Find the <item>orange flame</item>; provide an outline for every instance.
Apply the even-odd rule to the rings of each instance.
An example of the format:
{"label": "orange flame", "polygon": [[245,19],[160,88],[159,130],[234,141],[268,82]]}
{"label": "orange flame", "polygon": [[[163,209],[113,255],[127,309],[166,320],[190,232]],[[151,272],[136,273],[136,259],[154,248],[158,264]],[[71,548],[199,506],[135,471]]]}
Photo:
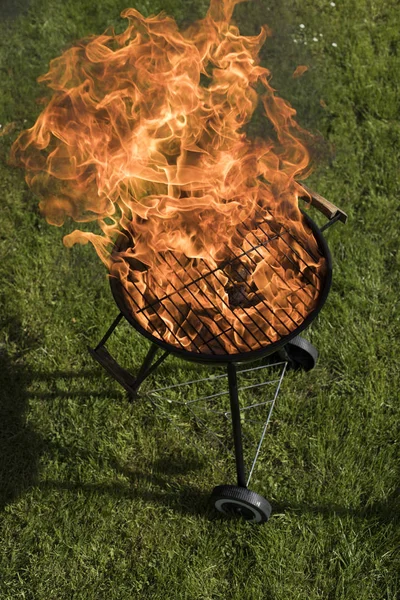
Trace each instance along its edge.
{"label": "orange flame", "polygon": [[[40,207],[48,222],[60,227],[68,216],[78,222],[97,221],[101,235],[77,230],[63,239],[66,245],[91,242],[111,273],[125,284],[127,301],[140,324],[161,339],[181,347],[209,352],[235,352],[251,350],[260,339],[264,345],[295,329],[316,304],[325,263],[298,207],[299,186],[295,178],[306,176],[310,157],[300,138],[305,135],[294,119],[296,111],[277,95],[269,83],[269,71],[259,65],[258,53],[269,31],[263,26],[258,36],[244,37],[231,22],[233,9],[240,0],[212,0],[206,17],[180,33],[174,20],[162,14],[146,18],[133,8],[122,13],[129,23],[124,33],[88,37],[50,63],[50,71],[39,79],[53,90],[50,100],[32,128],[20,134],[11,151],[14,162],[25,166],[27,182],[41,198]],[[243,131],[260,100],[275,130],[276,139],[250,141]],[[123,230],[127,240],[123,250],[116,251],[113,243]]]}
{"label": "orange flame", "polygon": [[297,66],[292,76],[293,78],[297,78],[301,77],[304,73],[308,71],[308,66],[304,65],[301,65]]}

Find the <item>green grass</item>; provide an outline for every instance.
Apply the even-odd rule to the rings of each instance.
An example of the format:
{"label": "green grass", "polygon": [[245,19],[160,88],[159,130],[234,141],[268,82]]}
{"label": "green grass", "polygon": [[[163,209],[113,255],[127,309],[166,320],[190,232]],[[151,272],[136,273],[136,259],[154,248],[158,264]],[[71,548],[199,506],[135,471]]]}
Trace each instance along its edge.
{"label": "green grass", "polygon": [[[10,147],[18,132],[33,123],[41,108],[35,101],[43,93],[35,78],[47,70],[48,61],[85,34],[102,32],[110,24],[120,29],[125,0],[23,0],[6,3],[5,18],[0,27],[0,122],[7,134],[0,136],[0,274],[1,278],[0,413],[0,600],[122,599],[343,600],[394,600],[399,595],[399,405],[400,379],[399,356],[400,136],[400,22],[397,1],[337,0],[334,8],[326,0],[256,1],[238,6],[235,13],[243,33],[255,33],[267,21],[274,32],[262,52],[263,62],[273,73],[273,84],[298,110],[300,124],[322,137],[318,150],[324,158],[309,184],[349,213],[348,225],[334,227],[327,235],[334,258],[334,282],[328,302],[307,335],[320,351],[319,366],[309,374],[290,374],[284,381],[253,487],[271,501],[275,513],[266,527],[221,519],[207,505],[209,491],[233,465],[200,438],[206,459],[144,402],[130,406],[119,386],[93,363],[85,347],[98,341],[116,313],[104,269],[90,247],[63,248],[62,237],[73,225],[58,229],[47,225],[37,211],[37,201],[27,189],[21,172],[6,165]],[[132,4],[146,15],[164,9],[183,24],[206,13],[207,0],[141,0]],[[138,368],[147,347],[140,337],[126,327],[117,334],[110,348],[126,363]],[[165,385],[209,371],[174,360],[161,366],[158,382]],[[308,64],[309,70],[301,79],[290,79],[297,64]]]}

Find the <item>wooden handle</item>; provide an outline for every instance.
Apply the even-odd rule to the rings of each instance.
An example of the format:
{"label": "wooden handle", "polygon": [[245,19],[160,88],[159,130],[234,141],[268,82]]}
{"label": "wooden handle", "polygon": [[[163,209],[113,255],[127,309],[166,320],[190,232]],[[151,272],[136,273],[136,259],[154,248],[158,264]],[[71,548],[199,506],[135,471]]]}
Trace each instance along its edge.
{"label": "wooden handle", "polygon": [[301,186],[309,196],[300,196],[304,199],[308,199],[311,198],[311,204],[323,214],[330,220],[335,219],[345,223],[348,217],[346,213],[337,207],[332,203],[323,197],[319,194],[313,191],[304,184],[302,182]]}

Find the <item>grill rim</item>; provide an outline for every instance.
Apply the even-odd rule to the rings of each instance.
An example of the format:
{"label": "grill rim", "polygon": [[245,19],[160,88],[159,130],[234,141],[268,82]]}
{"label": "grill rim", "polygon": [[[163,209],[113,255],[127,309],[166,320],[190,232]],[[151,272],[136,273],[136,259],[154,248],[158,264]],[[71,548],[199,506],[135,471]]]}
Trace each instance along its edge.
{"label": "grill rim", "polygon": [[[332,283],[332,257],[326,240],[318,226],[310,216],[301,210],[302,214],[313,233],[319,248],[326,261],[326,270],[323,287],[318,297],[318,301],[314,309],[297,328],[275,342],[259,349],[238,353],[210,354],[195,352],[179,348],[154,336],[140,325],[131,312],[125,301],[123,283],[117,278],[110,275],[109,278],[112,294],[117,306],[130,325],[151,342],[168,352],[185,360],[201,363],[223,364],[248,362],[257,360],[272,354],[279,350],[308,327],[317,316],[325,303]],[[121,235],[116,241],[115,250],[119,249],[120,245],[125,238]]]}

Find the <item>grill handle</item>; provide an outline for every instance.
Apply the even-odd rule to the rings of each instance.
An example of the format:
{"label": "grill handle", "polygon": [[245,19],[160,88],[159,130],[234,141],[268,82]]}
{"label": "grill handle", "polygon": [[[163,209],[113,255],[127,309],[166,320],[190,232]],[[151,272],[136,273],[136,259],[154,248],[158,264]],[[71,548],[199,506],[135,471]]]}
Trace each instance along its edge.
{"label": "grill handle", "polygon": [[311,205],[313,206],[330,220],[320,229],[323,231],[338,221],[341,221],[342,223],[346,223],[348,217],[346,213],[337,207],[332,203],[319,194],[313,191],[304,184],[301,184],[301,186],[304,190],[308,196],[300,196],[305,200],[311,200]]}

